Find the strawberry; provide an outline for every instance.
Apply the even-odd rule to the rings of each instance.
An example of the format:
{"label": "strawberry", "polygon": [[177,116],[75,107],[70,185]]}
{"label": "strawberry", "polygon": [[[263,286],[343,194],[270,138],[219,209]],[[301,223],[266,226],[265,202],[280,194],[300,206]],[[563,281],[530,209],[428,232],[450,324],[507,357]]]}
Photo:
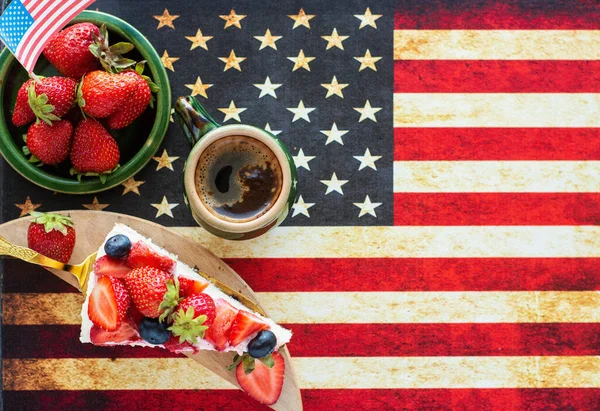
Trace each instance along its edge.
{"label": "strawberry", "polygon": [[33,80],[29,79],[18,89],[15,105],[12,116],[12,122],[16,127],[20,127],[29,123],[35,120],[35,115],[31,109],[29,105],[28,98],[28,92],[29,86],[33,84]]}
{"label": "strawberry", "polygon": [[123,261],[119,259],[113,258],[107,255],[105,255],[95,261],[94,266],[94,271],[97,276],[111,276],[117,278],[122,279],[132,270]]}
{"label": "strawberry", "polygon": [[128,76],[134,79],[137,85],[136,90],[126,104],[108,118],[108,127],[112,129],[120,129],[129,125],[143,113],[151,100],[151,89],[149,85],[142,75],[133,70],[129,70],[123,73],[123,76]]}
{"label": "strawberry", "polygon": [[188,297],[194,294],[197,294],[202,292],[207,288],[210,283],[206,281],[193,280],[179,275],[178,279],[180,284],[180,295],[184,297]]}
{"label": "strawberry", "polygon": [[94,43],[94,36],[99,36],[100,32],[99,28],[93,24],[85,22],[73,25],[64,29],[54,36],[45,47],[43,51],[44,56],[63,76],[79,78],[86,73],[100,67],[98,60],[90,51],[89,46]]}
{"label": "strawberry", "polygon": [[172,325],[169,329],[175,337],[179,337],[179,343],[186,341],[192,344],[196,343],[198,338],[203,338],[206,329],[211,327],[215,319],[216,313],[215,303],[209,295],[203,293],[199,293],[185,298],[178,304],[177,311],[172,314]]}
{"label": "strawberry", "polygon": [[33,80],[29,80],[22,85],[18,91],[12,119],[14,126],[21,126],[33,121],[36,117],[50,124],[66,114],[73,106],[76,96],[76,88],[77,84],[74,79],[56,76],[54,77],[41,78],[40,83],[34,83]]}
{"label": "strawberry", "polygon": [[43,255],[64,263],[68,262],[72,254],[76,239],[75,229],[72,220],[68,217],[57,214],[43,213],[34,211],[30,213],[34,218],[29,226],[27,235],[28,241],[28,247]]}
{"label": "strawberry", "polygon": [[132,304],[129,309],[128,314],[127,316],[133,327],[139,332],[139,325],[144,318],[145,318],[143,314]]}
{"label": "strawberry", "polygon": [[92,343],[96,345],[101,345],[109,343],[117,343],[134,342],[140,340],[140,336],[133,323],[129,319],[125,318],[117,329],[113,331],[107,331],[95,325],[92,326],[90,332],[90,338]]}
{"label": "strawberry", "polygon": [[236,371],[236,379],[243,390],[254,399],[259,402],[266,405],[271,405],[278,401],[281,394],[283,385],[285,370],[285,362],[282,356],[275,351],[272,355],[272,362],[268,359],[269,365],[267,365],[261,360],[254,361],[254,368],[251,372],[247,373],[247,366],[244,362],[240,362],[237,366]]}
{"label": "strawberry", "polygon": [[111,172],[117,167],[120,157],[119,147],[114,139],[106,129],[95,119],[88,118],[81,121],[75,129],[70,157],[74,170],[72,174],[78,174],[79,178],[81,174],[90,175],[100,175],[106,179],[106,174]]}
{"label": "strawberry", "polygon": [[200,351],[187,341],[180,342],[178,337],[172,336],[169,340],[163,344],[164,348],[170,351],[178,354],[185,353],[191,354],[192,353],[196,353]]}
{"label": "strawberry", "polygon": [[60,120],[50,125],[44,122],[38,122],[31,125],[28,130],[26,137],[27,150],[24,150],[25,154],[30,153],[44,164],[55,165],[60,163],[68,158],[71,145],[71,139],[73,131],[73,125],[67,120]]}
{"label": "strawberry", "polygon": [[239,310],[234,307],[224,299],[220,298],[215,300],[216,312],[216,316],[213,324],[206,332],[205,339],[213,343],[218,351],[224,351],[227,347],[228,342],[231,332],[231,328]]}
{"label": "strawberry", "polygon": [[128,310],[131,302],[130,297],[124,285],[119,279],[109,276],[104,276],[99,278],[97,283],[92,290],[88,302],[88,316],[93,324],[107,331],[114,331],[118,329]]}
{"label": "strawberry", "polygon": [[[167,282],[173,287],[173,276],[165,271],[150,267],[143,267],[139,268],[135,268],[126,275],[124,281],[134,304],[137,308],[144,316],[152,318],[158,318],[165,309],[161,307],[163,301],[169,291]],[[178,303],[178,288],[175,299]],[[175,294],[172,290],[168,295]]]}
{"label": "strawberry", "polygon": [[237,315],[231,327],[231,330],[229,338],[229,344],[232,346],[237,346],[244,340],[251,335],[259,331],[267,329],[269,326],[258,317],[252,313],[240,310]]}
{"label": "strawberry", "polygon": [[108,117],[127,104],[138,86],[137,79],[126,72],[115,74],[97,70],[89,73],[84,76],[81,82],[78,92],[78,103],[84,112],[89,115],[98,118]]}
{"label": "strawberry", "polygon": [[160,255],[150,249],[146,244],[141,241],[139,241],[133,245],[127,257],[126,262],[127,265],[132,268],[136,268],[148,266],[156,268],[166,272],[171,272],[177,263],[167,256]]}

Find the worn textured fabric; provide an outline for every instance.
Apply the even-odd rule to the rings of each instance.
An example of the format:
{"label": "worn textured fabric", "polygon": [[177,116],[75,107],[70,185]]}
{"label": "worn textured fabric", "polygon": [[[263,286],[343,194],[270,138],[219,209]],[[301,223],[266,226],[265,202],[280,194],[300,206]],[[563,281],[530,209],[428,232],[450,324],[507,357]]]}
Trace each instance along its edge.
{"label": "worn textured fabric", "polygon": [[[0,163],[2,222],[17,218],[23,210],[102,209],[146,218],[198,239],[233,267],[271,309],[273,318],[295,331],[289,349],[295,361],[306,410],[485,409],[517,410],[600,409],[600,229],[600,97],[600,7],[593,2],[573,1],[261,1],[97,1],[92,7],[126,19],[148,37],[167,66],[174,97],[194,93],[218,121],[229,125],[238,121],[277,131],[297,160],[301,198],[282,227],[246,245],[216,239],[195,226],[183,202],[182,169],[189,150],[177,125],[172,123],[157,156],[130,183],[96,195],[70,196],[48,192],[22,179],[4,162]],[[208,375],[192,361],[159,350],[95,347],[78,343],[80,297],[74,289],[44,271],[8,260],[3,273],[3,399],[6,409],[59,409],[222,410],[267,409]],[[21,315],[41,306],[39,319]]]}

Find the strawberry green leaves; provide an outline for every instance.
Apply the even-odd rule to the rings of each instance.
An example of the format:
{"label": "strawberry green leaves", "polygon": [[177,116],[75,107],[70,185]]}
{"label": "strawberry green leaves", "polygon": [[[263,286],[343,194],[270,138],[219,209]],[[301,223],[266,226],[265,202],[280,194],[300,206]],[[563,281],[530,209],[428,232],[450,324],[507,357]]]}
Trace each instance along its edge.
{"label": "strawberry green leaves", "polygon": [[27,91],[28,98],[28,102],[32,110],[36,117],[38,123],[41,120],[45,122],[49,125],[52,125],[52,121],[58,121],[61,119],[53,113],[55,109],[53,105],[48,103],[48,96],[44,94],[37,95],[35,89],[35,82],[32,82],[29,87]]}
{"label": "strawberry green leaves", "polygon": [[[236,354],[233,359],[233,363],[228,367],[229,372],[233,370],[241,363],[243,364],[244,372],[246,375],[250,374],[254,371],[255,367],[255,358],[251,357],[247,352],[241,355]],[[273,368],[275,364],[272,354],[270,354],[262,358],[258,359],[269,368]]]}
{"label": "strawberry green leaves", "polygon": [[63,235],[67,235],[67,227],[74,227],[74,224],[70,217],[58,214],[48,213],[44,213],[33,211],[30,214],[33,218],[32,222],[38,224],[44,225],[45,232],[48,233],[53,230],[60,231]]}
{"label": "strawberry green leaves", "polygon": [[186,341],[192,344],[197,343],[197,338],[204,338],[204,333],[209,327],[203,325],[207,318],[206,314],[195,317],[195,311],[193,307],[188,307],[186,312],[180,308],[173,316],[173,325],[168,328],[174,336],[179,337],[179,342],[182,343]]}
{"label": "strawberry green leaves", "polygon": [[182,299],[180,296],[180,286],[179,281],[176,276],[173,281],[169,280],[166,282],[167,290],[159,307],[159,310],[162,310],[162,314],[158,317],[160,322],[172,322],[175,311],[177,307]]}

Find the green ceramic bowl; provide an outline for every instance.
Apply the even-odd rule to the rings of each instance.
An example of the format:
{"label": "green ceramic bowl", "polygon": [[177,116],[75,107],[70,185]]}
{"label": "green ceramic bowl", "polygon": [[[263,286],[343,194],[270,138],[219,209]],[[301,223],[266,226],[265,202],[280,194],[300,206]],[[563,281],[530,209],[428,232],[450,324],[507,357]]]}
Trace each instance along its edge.
{"label": "green ceramic bowl", "polygon": [[[106,22],[111,44],[121,41],[127,41],[135,45],[135,49],[125,56],[138,61],[147,60],[145,73],[161,88],[156,97],[154,108],[149,108],[131,125],[121,130],[109,130],[117,141],[121,151],[120,168],[108,177],[107,181],[102,185],[98,177],[83,177],[81,182],[69,175],[69,161],[59,166],[44,166],[39,168],[29,162],[22,152],[24,144],[22,136],[26,133],[28,126],[17,128],[12,125],[11,118],[18,88],[28,79],[28,75],[6,47],[0,54],[0,78],[2,82],[0,89],[0,153],[17,172],[30,181],[49,190],[72,194],[82,194],[99,192],[115,187],[134,175],[147,164],[160,146],[168,127],[171,103],[171,94],[167,74],[156,51],[145,37],[131,25],[111,15],[100,12],[84,11],[70,23],[91,22],[99,26]],[[48,76],[59,75],[55,68],[41,55],[34,70],[37,75]]]}

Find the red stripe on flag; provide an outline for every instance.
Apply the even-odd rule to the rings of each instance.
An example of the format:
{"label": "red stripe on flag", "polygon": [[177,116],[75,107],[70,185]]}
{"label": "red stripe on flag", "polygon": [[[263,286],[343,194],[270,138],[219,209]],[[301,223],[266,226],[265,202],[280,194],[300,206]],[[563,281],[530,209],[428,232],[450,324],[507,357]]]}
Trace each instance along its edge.
{"label": "red stripe on flag", "polygon": [[34,20],[38,19],[38,17],[42,15],[46,10],[51,9],[57,9],[60,4],[53,4],[53,2],[39,1],[27,8],[31,15]]}
{"label": "red stripe on flag", "polygon": [[595,290],[600,288],[600,258],[407,258],[331,259],[251,259],[227,260],[231,267],[242,276],[255,291],[306,291],[477,291]]}
{"label": "red stripe on flag", "polygon": [[[580,0],[548,1],[491,0],[487,1],[473,0],[459,1],[437,0],[422,1],[406,0],[400,0],[395,2],[396,6],[394,21],[394,29],[572,29],[598,29],[598,21],[600,21],[600,6],[597,2]],[[373,14],[378,11],[373,9]]]}
{"label": "red stripe on flag", "polygon": [[[283,258],[259,258],[255,259],[230,259],[226,261],[257,292],[280,292],[293,291],[297,292],[390,291],[579,291],[600,289],[600,258],[314,258],[287,259]],[[4,275],[4,293],[59,293],[64,292],[79,293],[76,289],[43,269],[14,260],[6,260]]]}
{"label": "red stripe on flag", "polygon": [[402,226],[453,226],[476,225],[596,225],[600,224],[600,193],[394,193],[394,224]]}
{"label": "red stripe on flag", "polygon": [[449,93],[453,92],[468,93],[491,93],[495,92],[514,93],[600,92],[600,61],[511,61],[477,60],[397,60],[394,63],[394,92],[417,93]]}
{"label": "red stripe on flag", "polygon": [[[304,409],[314,411],[351,410],[373,411],[404,410],[447,410],[454,409],[480,411],[485,410],[510,410],[545,411],[549,409],[560,410],[600,410],[600,388],[506,389],[468,389],[325,389],[302,390],[302,396]],[[144,409],[190,410],[190,405],[194,404],[193,409],[200,407],[204,410],[226,410],[267,411],[271,409],[251,399],[240,390],[142,390],[84,391],[3,391],[5,409],[36,409],[54,410],[77,409],[137,410],[142,403]]]}
{"label": "red stripe on flag", "polygon": [[588,128],[394,128],[394,159],[398,161],[439,160],[600,160],[600,129]]}
{"label": "red stripe on flag", "polygon": [[[333,354],[340,357],[397,356],[564,356],[600,355],[600,323],[494,323],[442,324],[282,324],[292,330],[294,335],[288,347],[294,357],[329,357]],[[91,344],[79,343],[80,326],[74,325],[34,325],[22,326],[8,325],[3,327],[4,358],[160,358],[181,356],[166,350],[124,346],[98,347]]]}

